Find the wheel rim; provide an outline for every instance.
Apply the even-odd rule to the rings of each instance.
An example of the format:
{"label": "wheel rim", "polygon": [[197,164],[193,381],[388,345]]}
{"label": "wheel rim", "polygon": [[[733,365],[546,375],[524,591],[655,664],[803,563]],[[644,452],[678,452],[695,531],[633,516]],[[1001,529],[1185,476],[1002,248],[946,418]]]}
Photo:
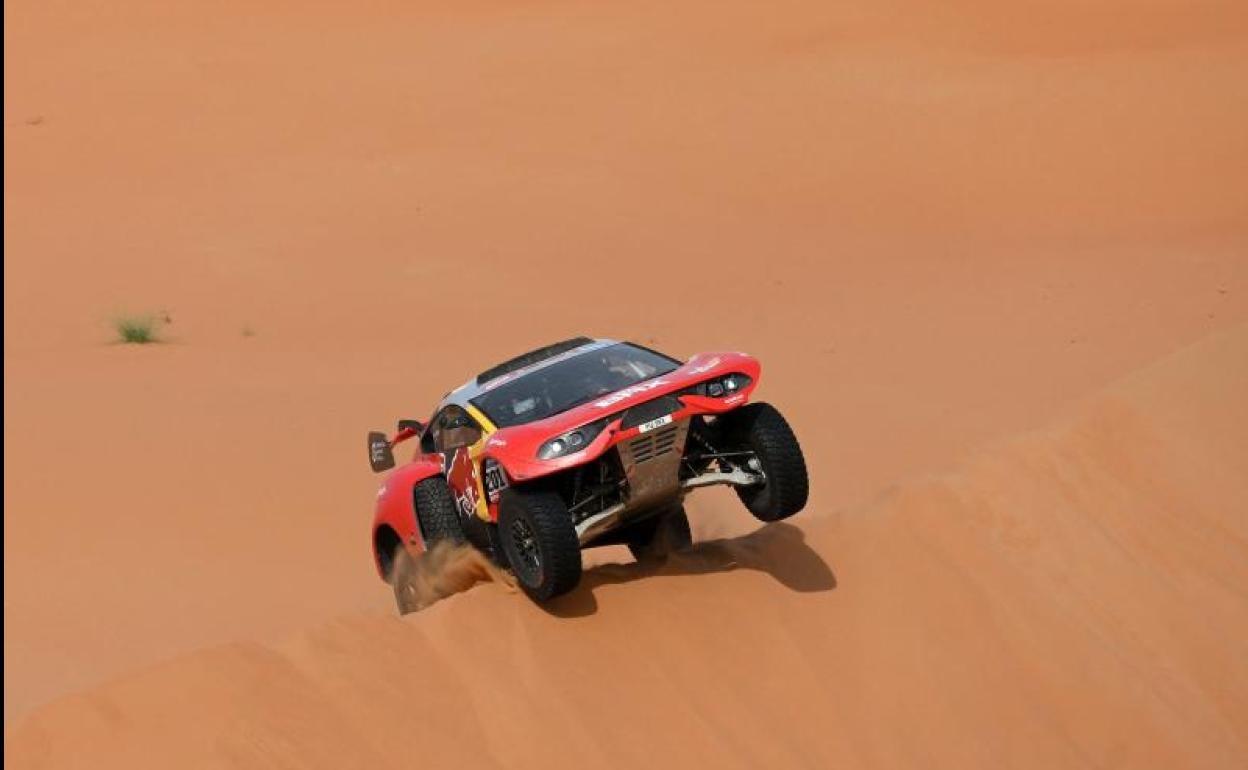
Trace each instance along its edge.
{"label": "wheel rim", "polygon": [[528,522],[521,518],[517,518],[511,523],[510,530],[511,544],[514,552],[513,567],[527,583],[536,582],[541,570],[541,561],[540,552],[533,531]]}

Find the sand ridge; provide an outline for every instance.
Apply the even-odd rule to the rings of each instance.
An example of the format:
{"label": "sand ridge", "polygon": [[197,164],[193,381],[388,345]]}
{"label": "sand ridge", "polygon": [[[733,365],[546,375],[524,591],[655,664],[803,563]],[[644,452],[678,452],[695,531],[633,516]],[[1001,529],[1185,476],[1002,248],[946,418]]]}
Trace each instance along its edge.
{"label": "sand ridge", "polygon": [[[172,763],[398,764],[417,713],[447,740],[421,743],[422,756],[506,765],[562,747],[585,765],[642,761],[634,726],[662,738],[671,763],[903,765],[1242,764],[1242,670],[1223,644],[1242,618],[1243,434],[1233,394],[1234,356],[1205,347],[1157,370],[1151,362],[1248,321],[1248,104],[1248,11],[1236,0],[819,3],[645,2],[622,5],[400,2],[267,4],[87,0],[67,5],[19,0],[5,4],[5,751],[30,763],[85,762],[74,747],[99,742],[101,757],[163,755]],[[450,386],[502,358],[575,333],[629,338],[683,356],[707,349],[745,349],[764,362],[760,392],[793,422],[813,470],[810,508],[788,526],[761,530],[724,489],[690,499],[698,551],[659,574],[640,574],[620,548],[593,554],[588,588],[551,616],[491,583],[399,621],[369,559],[368,519],[377,481],[363,463],[363,434],[424,413]],[[114,346],[111,320],[127,312],[169,313],[160,346]],[[534,696],[553,704],[563,741],[498,721]],[[1054,434],[1034,433],[1133,371],[1135,384]],[[169,683],[199,692],[207,721],[196,728]],[[743,685],[739,661],[777,648]],[[664,661],[628,654],[644,644],[664,651]],[[480,670],[454,654],[466,649],[491,662]]]}
{"label": "sand ridge", "polygon": [[1068,421],[988,448],[951,472],[906,481],[875,503],[800,527],[781,522],[741,536],[707,541],[656,569],[620,564],[591,568],[583,590],[541,609],[491,582],[400,619],[377,614],[343,618],[275,645],[236,644],[195,654],[42,709],[7,736],[5,758],[25,767],[122,767],[128,762],[189,766],[401,767],[413,760],[480,767],[777,766],[935,767],[1030,766],[1232,767],[1248,752],[1248,670],[1240,642],[1248,625],[1248,527],[1243,502],[1248,499],[1248,327],[1204,341],[1092,398]]}

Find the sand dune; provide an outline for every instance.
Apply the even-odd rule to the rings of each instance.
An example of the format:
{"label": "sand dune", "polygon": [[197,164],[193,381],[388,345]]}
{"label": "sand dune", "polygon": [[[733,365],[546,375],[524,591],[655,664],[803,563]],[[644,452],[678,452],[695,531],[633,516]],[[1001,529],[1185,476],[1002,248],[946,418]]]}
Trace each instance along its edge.
{"label": "sand dune", "polygon": [[[776,2],[461,3],[385,0],[289,3],[13,0],[5,3],[4,608],[6,758],[21,766],[392,766],[455,761],[534,766],[555,755],[582,765],[871,766],[1244,766],[1244,557],[1243,332],[1216,337],[1154,368],[1149,363],[1248,321],[1248,103],[1248,7],[1240,0]],[[400,620],[371,566],[367,528],[377,480],[363,464],[363,432],[417,416],[468,373],[539,344],[581,333],[630,338],[683,356],[705,349],[747,349],[765,363],[760,392],[794,423],[813,470],[810,508],[790,524],[759,530],[726,490],[690,498],[698,549],[651,575],[617,549],[595,553],[587,587],[548,614],[491,582]],[[168,313],[161,346],[115,346],[110,321],[119,313]],[[1072,404],[1136,373],[1073,413]]]}
{"label": "sand dune", "polygon": [[377,615],[346,617],[274,645],[234,644],[195,654],[40,709],[8,737],[5,759],[24,767],[230,766],[235,767],[396,767],[462,764],[474,767],[1129,767],[1235,767],[1248,755],[1248,426],[1248,327],[1210,339],[1118,383],[1061,424],[992,447],[948,473],[902,482],[876,502],[801,527],[781,523],[741,536],[705,542],[653,573],[634,565],[602,565],[587,575],[586,588],[544,611],[494,583],[485,584],[402,619]]}

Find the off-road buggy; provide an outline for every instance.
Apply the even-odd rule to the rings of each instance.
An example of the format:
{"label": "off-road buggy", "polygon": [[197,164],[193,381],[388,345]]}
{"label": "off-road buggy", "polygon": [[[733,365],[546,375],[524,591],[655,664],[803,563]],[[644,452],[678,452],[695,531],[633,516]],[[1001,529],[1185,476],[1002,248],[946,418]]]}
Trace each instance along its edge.
{"label": "off-road buggy", "polygon": [[373,528],[374,557],[381,577],[392,584],[403,563],[442,540],[470,543],[502,567],[512,571],[523,590],[536,601],[546,601],[574,589],[581,577],[583,547],[626,544],[641,561],[691,544],[690,526],[681,502],[692,489],[717,484],[731,485],[754,516],[769,523],[800,512],[808,498],[808,477],[801,449],[785,418],[770,404],[749,401],[760,377],[760,362],[744,353],[701,353],[683,362],[633,343],[581,337],[539,348],[487,370],[443,398],[428,423],[401,419],[396,434],[369,433],[370,465],[377,472],[395,468],[394,446],[413,438],[419,442],[414,458],[391,473],[378,493]]}

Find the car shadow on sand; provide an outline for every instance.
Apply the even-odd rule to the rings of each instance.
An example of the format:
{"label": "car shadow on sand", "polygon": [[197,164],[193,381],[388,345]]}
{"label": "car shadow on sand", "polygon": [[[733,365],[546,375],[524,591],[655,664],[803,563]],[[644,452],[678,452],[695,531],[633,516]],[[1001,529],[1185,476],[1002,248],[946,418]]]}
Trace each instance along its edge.
{"label": "car shadow on sand", "polygon": [[770,524],[743,536],[699,542],[657,564],[630,563],[600,565],[586,570],[577,589],[542,606],[549,614],[566,618],[582,617],[594,614],[599,606],[593,592],[600,586],[629,582],[650,577],[699,575],[743,569],[764,572],[792,591],[806,593],[829,591],[838,585],[833,571],[820,555],[806,543],[804,531],[790,524],[780,522]]}

